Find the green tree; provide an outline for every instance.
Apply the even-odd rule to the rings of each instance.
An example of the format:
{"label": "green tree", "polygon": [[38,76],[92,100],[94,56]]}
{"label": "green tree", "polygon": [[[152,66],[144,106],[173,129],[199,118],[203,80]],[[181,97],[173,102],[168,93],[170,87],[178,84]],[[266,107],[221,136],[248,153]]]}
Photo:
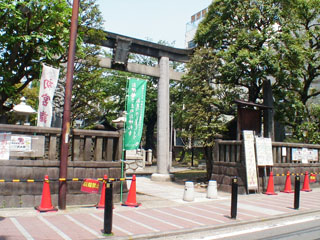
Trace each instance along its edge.
{"label": "green tree", "polygon": [[219,134],[223,134],[226,129],[224,125],[225,121],[223,114],[233,112],[232,104],[228,105],[223,101],[227,101],[231,102],[230,96],[238,96],[239,91],[233,92],[233,89],[228,89],[228,85],[215,85],[213,79],[219,75],[217,64],[217,60],[211,48],[198,48],[192,58],[190,63],[187,65],[188,73],[181,84],[181,88],[177,95],[179,99],[178,102],[179,109],[176,110],[180,116],[177,121],[182,129],[182,136],[186,139],[190,139],[193,143],[196,139],[203,146],[207,169],[207,178],[210,178],[212,171],[212,153],[214,144],[214,140]]}
{"label": "green tree", "polygon": [[[109,94],[105,91],[105,87],[108,83],[104,73],[105,70],[99,66],[99,56],[103,55],[104,53],[98,43],[106,37],[102,30],[104,22],[98,5],[96,4],[96,0],[86,0],[80,2],[79,22],[78,33],[78,45],[75,58],[75,67],[73,79],[72,98],[72,121],[74,124],[74,120],[85,120],[85,125],[90,126],[98,121],[104,115],[108,112],[108,105],[106,100]],[[90,43],[82,42],[84,38],[90,39]]]}
{"label": "green tree", "polygon": [[274,52],[268,47],[268,43],[278,31],[275,27],[280,10],[280,6],[273,0],[246,0],[242,1],[226,0],[216,0],[209,6],[209,11],[206,17],[200,24],[196,33],[195,40],[198,46],[204,48],[209,47],[213,49],[214,55],[217,59],[216,63],[217,70],[220,74],[213,79],[214,83],[219,84],[230,84],[243,89],[246,91],[246,98],[248,101],[255,102],[259,99],[263,83],[274,70],[274,65],[275,61]]}
{"label": "green tree", "polygon": [[41,61],[57,67],[65,57],[65,53],[68,45],[69,33],[69,24],[71,16],[71,9],[66,1],[56,0],[44,0],[40,1],[32,0],[23,0],[19,1],[5,0],[0,1],[0,114],[2,115],[13,107],[12,101],[8,101],[11,97],[15,97],[34,80],[39,79],[40,65]]}
{"label": "green tree", "polygon": [[281,27],[281,31],[272,43],[274,48],[277,53],[277,59],[278,65],[276,73],[274,75],[276,81],[273,88],[275,94],[276,118],[291,130],[293,139],[301,142],[310,143],[320,143],[318,130],[320,129],[319,120],[320,88],[316,83],[320,78],[320,0],[296,0],[287,2],[280,17]]}
{"label": "green tree", "polygon": [[208,13],[204,20],[200,23],[195,38],[197,48],[188,67],[188,73],[182,85],[185,108],[181,115],[185,133],[193,138],[200,140],[204,147],[207,166],[207,173],[209,179],[212,171],[212,153],[215,136],[223,133],[226,129],[227,115],[235,115],[236,110],[233,101],[238,98],[257,103],[261,98],[261,91],[264,82],[274,70],[275,53],[268,47],[268,43],[277,32],[274,26],[277,22],[277,17],[280,7],[273,0],[246,0],[242,1],[226,0],[215,0],[209,7]]}

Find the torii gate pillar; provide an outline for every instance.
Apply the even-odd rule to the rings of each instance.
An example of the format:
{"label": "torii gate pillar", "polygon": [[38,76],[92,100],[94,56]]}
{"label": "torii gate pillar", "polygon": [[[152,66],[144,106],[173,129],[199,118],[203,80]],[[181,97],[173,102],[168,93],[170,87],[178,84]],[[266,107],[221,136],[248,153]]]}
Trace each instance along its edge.
{"label": "torii gate pillar", "polygon": [[160,77],[158,83],[158,90],[157,113],[157,173],[152,174],[151,179],[154,181],[172,181],[173,176],[170,172],[170,163],[171,165],[169,150],[170,152],[169,146],[170,132],[169,130],[170,126],[169,121],[170,109],[169,102],[170,98],[169,93],[169,82],[170,78],[169,73],[169,57],[161,57],[159,62],[160,72]]}

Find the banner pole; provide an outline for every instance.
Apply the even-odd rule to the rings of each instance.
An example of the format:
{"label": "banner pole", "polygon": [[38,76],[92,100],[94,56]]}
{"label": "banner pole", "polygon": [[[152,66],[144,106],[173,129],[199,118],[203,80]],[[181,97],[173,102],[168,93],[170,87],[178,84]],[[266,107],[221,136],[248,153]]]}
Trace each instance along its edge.
{"label": "banner pole", "polygon": [[[125,101],[125,119],[123,127],[124,131],[123,132],[122,151],[121,158],[121,178],[124,178],[124,150],[125,152],[124,146],[124,142],[126,125],[126,121],[127,105],[127,100],[128,88],[128,84],[129,80],[127,78],[126,82],[126,86]],[[123,196],[123,181],[121,181],[120,184],[120,201],[122,204]]]}

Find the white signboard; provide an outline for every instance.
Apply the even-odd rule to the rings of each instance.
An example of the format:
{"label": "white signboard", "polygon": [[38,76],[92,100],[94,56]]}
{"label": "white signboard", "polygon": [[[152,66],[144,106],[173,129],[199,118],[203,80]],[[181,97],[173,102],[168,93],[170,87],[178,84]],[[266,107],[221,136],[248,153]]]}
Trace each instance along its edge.
{"label": "white signboard", "polygon": [[10,151],[31,151],[31,137],[19,136],[11,136]]}
{"label": "white signboard", "polygon": [[244,142],[245,156],[246,169],[247,181],[247,189],[250,190],[254,190],[258,189],[257,169],[256,166],[255,150],[254,145],[254,136],[253,131],[249,131],[245,130],[247,131],[243,131]]}
{"label": "white signboard", "polygon": [[319,161],[319,154],[317,149],[313,149],[312,153],[313,157],[313,161]]}
{"label": "white signboard", "polygon": [[257,137],[255,138],[256,142],[256,150],[257,162],[258,166],[273,166],[272,144],[271,138],[265,138]]}
{"label": "white signboard", "polygon": [[318,151],[317,149],[299,148],[292,148],[292,160],[295,161],[300,161],[303,163],[307,163],[310,161],[319,161],[318,156]]}
{"label": "white signboard", "polygon": [[9,133],[0,133],[0,160],[9,160],[10,156],[10,140],[11,134]]}

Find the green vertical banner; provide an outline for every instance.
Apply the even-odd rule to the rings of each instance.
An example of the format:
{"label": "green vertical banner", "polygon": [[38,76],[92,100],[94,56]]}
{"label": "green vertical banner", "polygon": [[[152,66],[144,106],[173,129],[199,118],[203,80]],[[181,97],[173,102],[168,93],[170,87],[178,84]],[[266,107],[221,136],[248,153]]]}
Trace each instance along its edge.
{"label": "green vertical banner", "polygon": [[137,149],[140,143],[142,135],[144,118],[145,107],[146,89],[147,83],[145,80],[135,79],[131,78],[129,81],[127,91],[127,102],[126,109],[127,113],[126,120],[126,124],[124,138],[124,150],[132,150]]}

